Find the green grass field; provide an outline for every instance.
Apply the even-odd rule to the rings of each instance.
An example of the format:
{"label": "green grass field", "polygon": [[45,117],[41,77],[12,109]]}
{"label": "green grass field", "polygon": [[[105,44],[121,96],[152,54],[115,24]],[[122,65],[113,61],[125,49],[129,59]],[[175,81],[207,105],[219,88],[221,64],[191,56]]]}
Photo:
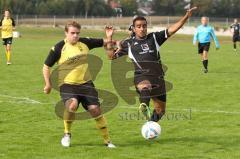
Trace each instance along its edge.
{"label": "green grass field", "polygon": [[[145,141],[139,132],[144,121],[136,117],[138,104],[129,105],[120,98],[117,107],[110,112],[106,114],[113,143],[117,145],[117,149],[108,149],[103,146],[101,137],[96,129],[94,120],[86,120],[76,121],[73,126],[72,146],[66,149],[61,146],[60,141],[63,134],[63,122],[54,113],[55,105],[60,99],[57,91],[53,91],[50,95],[43,94],[42,66],[50,48],[57,42],[62,39],[64,35],[61,29],[37,28],[18,28],[23,37],[13,41],[13,58],[11,67],[6,65],[3,47],[1,47],[0,72],[0,159],[8,159],[12,158],[23,159],[31,158],[38,159],[73,159],[77,158],[90,159],[130,158],[143,159],[149,158],[180,159],[217,159],[221,158],[230,159],[240,158],[240,105],[239,101],[240,89],[240,52],[233,52],[232,45],[230,37],[220,37],[221,50],[215,51],[213,44],[209,55],[209,74],[203,74],[200,58],[197,54],[197,48],[192,45],[192,37],[178,35],[170,38],[161,48],[161,55],[163,63],[167,65],[166,80],[173,84],[173,89],[168,93],[167,114],[160,124],[162,128],[162,135],[155,141]],[[117,94],[111,81],[111,62],[107,58],[102,48],[91,51],[103,59],[103,66],[95,81],[96,87]],[[82,36],[103,37],[103,32],[82,30]],[[125,33],[116,33],[115,38],[120,39],[125,37]]]}

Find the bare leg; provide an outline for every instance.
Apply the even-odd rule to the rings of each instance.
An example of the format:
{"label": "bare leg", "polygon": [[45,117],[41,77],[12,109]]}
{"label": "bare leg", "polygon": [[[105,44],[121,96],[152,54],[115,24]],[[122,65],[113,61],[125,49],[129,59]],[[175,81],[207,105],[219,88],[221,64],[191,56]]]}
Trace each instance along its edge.
{"label": "bare leg", "polygon": [[142,82],[138,83],[137,88],[138,90],[140,95],[139,99],[140,103],[144,103],[148,106],[149,106],[150,98],[150,94],[152,87],[150,81],[146,80],[143,80],[145,81],[140,81]]}
{"label": "bare leg", "polygon": [[146,80],[145,80],[138,83],[137,88],[140,96],[139,99],[140,102],[139,111],[141,111],[147,120],[149,120],[151,116],[151,112],[149,106],[150,101],[151,97],[151,91],[152,87],[150,81]]}

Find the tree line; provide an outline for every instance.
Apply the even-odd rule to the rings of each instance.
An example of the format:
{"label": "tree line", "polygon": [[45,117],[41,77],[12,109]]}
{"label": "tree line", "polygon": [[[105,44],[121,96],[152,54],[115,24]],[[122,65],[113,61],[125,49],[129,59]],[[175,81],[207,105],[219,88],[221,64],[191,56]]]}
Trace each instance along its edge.
{"label": "tree line", "polygon": [[[116,16],[117,14],[116,10],[112,9],[104,0],[0,0],[0,7],[2,11],[6,8],[10,9],[15,15],[63,15],[88,16]],[[198,10],[194,15],[199,16],[207,15],[205,16],[226,17],[238,17],[240,14],[240,0],[151,0],[153,1],[145,0],[115,0],[116,2],[120,2],[122,10],[121,14],[124,16],[132,16],[138,14],[138,8],[139,4],[146,4],[154,11],[154,15],[158,15],[173,16],[182,15],[190,3],[193,6],[199,6]]]}

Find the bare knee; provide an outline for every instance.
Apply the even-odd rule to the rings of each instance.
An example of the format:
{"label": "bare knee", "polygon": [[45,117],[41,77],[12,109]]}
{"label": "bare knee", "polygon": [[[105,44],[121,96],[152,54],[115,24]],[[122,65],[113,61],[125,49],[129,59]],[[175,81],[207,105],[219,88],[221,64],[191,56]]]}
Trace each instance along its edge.
{"label": "bare knee", "polygon": [[140,91],[145,88],[151,89],[151,87],[152,87],[150,82],[147,80],[143,80],[145,81],[141,81],[139,84],[138,82],[137,89]]}
{"label": "bare knee", "polygon": [[204,51],[203,56],[203,60],[207,60],[208,58],[208,52],[206,51]]}
{"label": "bare knee", "polygon": [[160,113],[164,115],[166,110],[166,102],[164,102],[154,98],[153,100],[154,102],[154,108],[157,114],[161,114]]}
{"label": "bare knee", "polygon": [[69,112],[76,112],[78,108],[78,103],[77,99],[73,98],[69,99],[68,99],[65,104]]}
{"label": "bare knee", "polygon": [[157,114],[161,114],[164,115],[166,110],[164,109],[166,108],[156,107],[155,106],[155,110]]}
{"label": "bare knee", "polygon": [[89,105],[88,108],[88,110],[92,117],[95,117],[93,118],[100,116],[101,114],[101,110],[99,106],[97,105]]}
{"label": "bare knee", "polygon": [[6,48],[7,51],[11,51],[11,46],[9,45],[7,45]]}

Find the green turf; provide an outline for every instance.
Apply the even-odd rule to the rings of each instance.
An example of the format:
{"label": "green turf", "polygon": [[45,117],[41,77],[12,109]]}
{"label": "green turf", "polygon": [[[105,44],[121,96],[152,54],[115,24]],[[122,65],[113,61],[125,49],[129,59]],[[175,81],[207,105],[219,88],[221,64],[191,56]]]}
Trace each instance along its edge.
{"label": "green turf", "polygon": [[[14,158],[21,159],[31,158],[38,159],[42,158],[53,159],[73,159],[78,158],[91,159],[112,158],[116,159],[129,158],[145,159],[150,158],[179,159],[217,159],[221,158],[232,159],[240,158],[240,113],[239,109],[240,79],[240,52],[233,52],[231,38],[220,38],[221,47],[220,51],[215,51],[212,44],[209,56],[209,74],[202,73],[202,65],[196,49],[192,44],[192,36],[175,36],[169,39],[161,48],[161,55],[163,63],[167,65],[166,80],[173,84],[173,89],[168,93],[167,114],[161,122],[162,132],[161,137],[154,141],[145,141],[139,132],[144,121],[136,116],[138,104],[129,105],[120,98],[118,105],[115,109],[106,115],[113,143],[117,145],[117,149],[110,150],[103,146],[102,142],[93,120],[77,121],[73,126],[72,147],[65,149],[60,144],[60,140],[63,134],[63,122],[54,113],[54,103],[59,101],[58,91],[53,91],[50,96],[43,94],[42,64],[50,48],[63,37],[62,29],[44,28],[18,28],[23,37],[14,40],[12,66],[5,65],[5,56],[1,47],[0,74],[0,152],[0,159]],[[111,62],[107,60],[102,48],[91,51],[103,59],[103,66],[95,81],[96,87],[117,94],[111,81]],[[82,36],[99,37],[104,36],[102,32],[82,30]],[[117,33],[115,38],[121,39],[125,37],[125,33]]]}

